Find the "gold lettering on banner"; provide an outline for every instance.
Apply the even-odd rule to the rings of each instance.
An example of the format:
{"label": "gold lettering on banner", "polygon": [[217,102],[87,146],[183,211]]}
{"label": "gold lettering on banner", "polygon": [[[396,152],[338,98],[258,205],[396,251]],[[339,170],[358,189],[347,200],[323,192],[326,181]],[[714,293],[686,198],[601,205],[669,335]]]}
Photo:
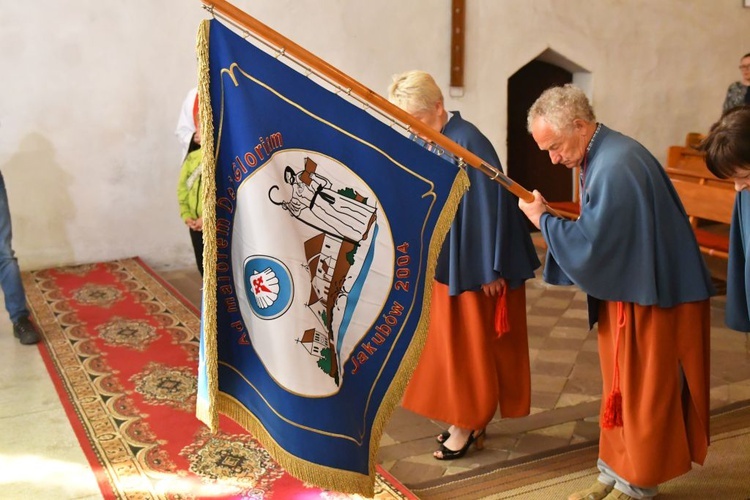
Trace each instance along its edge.
{"label": "gold lettering on banner", "polygon": [[246,152],[242,155],[236,155],[232,165],[233,178],[235,182],[238,182],[261,162],[271,155],[272,152],[283,147],[284,142],[281,132],[275,132],[266,137],[259,137],[259,141],[251,150]]}

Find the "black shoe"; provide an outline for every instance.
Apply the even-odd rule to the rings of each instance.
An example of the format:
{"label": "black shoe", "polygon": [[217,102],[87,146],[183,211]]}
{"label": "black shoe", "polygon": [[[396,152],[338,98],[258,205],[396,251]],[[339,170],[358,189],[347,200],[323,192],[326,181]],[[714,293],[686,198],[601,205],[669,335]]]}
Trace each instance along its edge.
{"label": "black shoe", "polygon": [[37,343],[41,340],[41,338],[35,326],[31,322],[28,317],[23,317],[13,324],[13,328],[14,336],[19,339],[20,343],[24,345],[29,345]]}
{"label": "black shoe", "polygon": [[483,449],[485,436],[486,435],[485,428],[476,434],[472,431],[463,447],[459,450],[452,450],[448,448],[443,444],[438,451],[441,453],[441,456],[432,455],[436,460],[452,460],[462,458],[466,453],[471,445],[474,444],[477,450]]}

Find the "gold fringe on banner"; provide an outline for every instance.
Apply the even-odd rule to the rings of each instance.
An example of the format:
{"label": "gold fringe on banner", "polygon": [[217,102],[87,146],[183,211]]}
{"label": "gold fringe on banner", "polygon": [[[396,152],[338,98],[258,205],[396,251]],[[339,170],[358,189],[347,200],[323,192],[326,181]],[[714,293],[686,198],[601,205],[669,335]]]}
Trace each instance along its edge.
{"label": "gold fringe on banner", "polygon": [[374,494],[374,464],[370,476],[349,471],[333,468],[303,460],[289,452],[278,444],[265,429],[258,419],[239,402],[228,394],[220,393],[217,404],[219,411],[239,424],[251,433],[263,446],[274,459],[291,475],[301,480],[325,489],[350,494],[357,494],[372,498]]}
{"label": "gold fringe on banner", "polygon": [[203,20],[199,27],[196,47],[198,58],[198,88],[201,135],[201,147],[203,151],[203,240],[204,244],[203,255],[204,270],[202,295],[203,301],[202,319],[204,350],[204,360],[208,387],[207,394],[208,402],[199,400],[196,409],[196,416],[214,432],[218,431],[218,414],[215,403],[216,395],[218,391],[217,339],[216,266],[217,253],[216,238],[216,186],[215,181],[216,159],[210,90],[209,57],[209,40],[210,20]]}

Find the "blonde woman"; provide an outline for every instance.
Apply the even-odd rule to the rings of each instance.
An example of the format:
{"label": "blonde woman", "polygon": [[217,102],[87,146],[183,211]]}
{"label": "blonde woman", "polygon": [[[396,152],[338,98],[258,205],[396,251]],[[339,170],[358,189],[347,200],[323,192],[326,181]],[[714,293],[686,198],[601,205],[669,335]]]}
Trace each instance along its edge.
{"label": "blonde woman", "polygon": [[[433,454],[438,461],[462,458],[473,443],[481,450],[485,436],[485,429],[499,407],[502,417],[520,417],[530,414],[530,371],[526,319],[525,280],[532,278],[540,264],[531,240],[527,224],[517,206],[517,198],[477,169],[468,168],[471,187],[462,200],[439,257],[432,292],[431,321],[423,353],[403,399],[404,407],[429,418],[447,423],[451,427],[436,437],[441,447]],[[458,112],[445,110],[442,92],[429,74],[421,71],[411,71],[395,77],[389,89],[389,100],[435,131],[443,134],[498,169],[500,162],[490,141]],[[498,328],[498,317],[507,317],[507,323]]]}

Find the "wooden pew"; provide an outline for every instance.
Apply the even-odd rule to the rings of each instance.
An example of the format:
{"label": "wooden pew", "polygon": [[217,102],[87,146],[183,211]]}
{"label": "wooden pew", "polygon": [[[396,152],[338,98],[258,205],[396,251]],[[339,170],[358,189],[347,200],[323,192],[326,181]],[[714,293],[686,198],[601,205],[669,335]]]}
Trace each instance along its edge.
{"label": "wooden pew", "polygon": [[[689,217],[697,242],[712,276],[722,281],[726,280],[729,245],[729,229],[735,197],[734,182],[716,178],[706,167],[704,154],[696,149],[703,137],[701,134],[688,134],[685,146],[671,146],[668,151],[668,157],[665,169],[672,181]],[[722,288],[717,282],[717,288]]]}
{"label": "wooden pew", "polygon": [[670,178],[683,180],[703,184],[716,186],[731,190],[735,189],[732,181],[716,178],[708,169],[705,162],[705,154],[691,147],[683,146],[671,146],[668,150],[668,155],[665,170]]}
{"label": "wooden pew", "polygon": [[[727,259],[729,248],[729,234],[728,230],[731,220],[736,192],[721,186],[706,184],[678,179],[672,179],[673,184],[691,221],[697,241],[701,250],[704,254],[722,259]],[[699,221],[705,221],[714,224],[699,225]]]}
{"label": "wooden pew", "polygon": [[[735,194],[734,184],[731,180],[717,178],[706,168],[705,154],[689,146],[671,146],[668,151],[667,165],[665,169],[672,181],[682,201],[695,232],[700,247],[704,254],[726,260],[728,253],[728,227],[730,223]],[[691,133],[685,141],[689,144]]]}

